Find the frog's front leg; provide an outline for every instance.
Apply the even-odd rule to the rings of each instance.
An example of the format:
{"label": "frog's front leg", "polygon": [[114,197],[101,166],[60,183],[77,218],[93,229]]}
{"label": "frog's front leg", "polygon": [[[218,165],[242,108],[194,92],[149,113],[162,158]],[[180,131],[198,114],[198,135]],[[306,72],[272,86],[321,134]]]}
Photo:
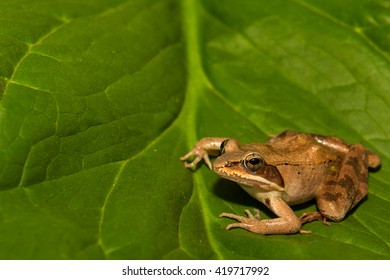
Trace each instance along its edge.
{"label": "frog's front leg", "polygon": [[[204,138],[198,141],[190,152],[180,158],[181,161],[185,161],[185,167],[190,168],[194,167],[198,163],[203,159],[210,169],[212,169],[212,165],[209,158],[209,155],[213,156],[217,156],[220,152],[222,143],[227,139],[225,138],[209,137],[211,138]],[[192,157],[194,157],[191,163],[186,160]]]}
{"label": "frog's front leg", "polygon": [[259,234],[290,234],[299,232],[301,228],[301,222],[289,206],[280,198],[266,198],[266,205],[279,217],[272,219],[260,220],[259,212],[256,212],[256,215],[252,215],[248,210],[244,210],[248,217],[245,217],[229,213],[224,213],[220,214],[220,217],[225,217],[233,219],[238,221],[238,223],[229,224],[226,229],[236,228],[240,228]]}

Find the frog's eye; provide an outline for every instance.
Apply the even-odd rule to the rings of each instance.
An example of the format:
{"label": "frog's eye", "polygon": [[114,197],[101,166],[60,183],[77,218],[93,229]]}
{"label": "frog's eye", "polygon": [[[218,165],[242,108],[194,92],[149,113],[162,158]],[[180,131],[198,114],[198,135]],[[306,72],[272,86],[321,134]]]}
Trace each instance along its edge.
{"label": "frog's eye", "polygon": [[225,153],[225,148],[227,143],[229,139],[226,139],[221,143],[220,148],[220,153],[221,155]]}
{"label": "frog's eye", "polygon": [[244,160],[244,166],[248,169],[252,171],[256,171],[261,168],[264,164],[264,160],[262,156],[260,154],[256,153],[251,153],[247,155]]}

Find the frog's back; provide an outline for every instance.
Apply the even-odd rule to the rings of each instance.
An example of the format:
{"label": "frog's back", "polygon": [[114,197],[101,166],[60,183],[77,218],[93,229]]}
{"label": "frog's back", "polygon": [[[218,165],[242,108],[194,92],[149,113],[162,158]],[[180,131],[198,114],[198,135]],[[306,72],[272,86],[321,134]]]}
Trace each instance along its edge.
{"label": "frog's back", "polygon": [[297,134],[290,137],[282,138],[272,142],[273,143],[260,143],[244,145],[242,148],[248,151],[255,151],[261,154],[267,163],[273,165],[316,165],[338,160],[343,155],[319,143],[309,134]]}

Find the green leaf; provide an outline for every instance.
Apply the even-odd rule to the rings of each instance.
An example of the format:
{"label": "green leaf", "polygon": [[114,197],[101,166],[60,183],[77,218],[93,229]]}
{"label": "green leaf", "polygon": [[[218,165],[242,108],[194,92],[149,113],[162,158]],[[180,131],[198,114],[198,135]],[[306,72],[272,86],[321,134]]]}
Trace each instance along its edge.
{"label": "green leaf", "polygon": [[[285,1],[147,0],[33,1],[12,0],[0,4],[0,94],[0,259],[388,259],[390,255],[390,187],[388,182],[390,158],[390,46],[387,41],[389,12],[386,1],[351,0],[345,1]],[[235,183],[220,179],[203,164],[193,172],[184,168],[179,160],[201,137],[212,136],[236,137],[243,143],[265,141],[268,136],[286,129],[339,136],[352,143],[361,143],[382,157],[382,167],[369,175],[369,196],[341,222],[327,227],[318,222],[305,225],[304,229],[313,231],[311,235],[262,236],[238,229],[227,231],[223,228],[230,222],[217,216],[222,212],[243,213],[244,209],[259,208],[264,216],[272,215],[267,209],[251,198]],[[314,202],[294,207],[297,214],[315,209]]]}

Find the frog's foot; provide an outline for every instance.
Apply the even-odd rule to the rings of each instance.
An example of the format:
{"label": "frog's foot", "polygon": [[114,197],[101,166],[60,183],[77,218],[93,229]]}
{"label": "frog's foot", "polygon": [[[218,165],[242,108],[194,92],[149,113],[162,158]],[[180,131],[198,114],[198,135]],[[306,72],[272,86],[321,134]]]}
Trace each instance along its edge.
{"label": "frog's foot", "polygon": [[[195,166],[203,159],[209,168],[212,169],[212,165],[207,152],[204,150],[198,147],[194,147],[190,152],[180,158],[181,161],[184,161],[184,164],[186,168],[192,168]],[[194,157],[193,161],[191,162],[187,162],[187,158],[188,159],[192,157]]]}
{"label": "frog's foot", "polygon": [[315,220],[320,220],[324,225],[328,225],[329,227],[330,223],[328,222],[327,221],[325,216],[324,216],[319,212],[304,212],[299,218],[301,224],[309,223]]}
{"label": "frog's foot", "polygon": [[224,217],[236,220],[240,223],[236,223],[230,224],[225,228],[228,230],[232,228],[241,228],[245,229],[249,231],[253,231],[253,227],[254,227],[259,224],[260,220],[260,212],[258,209],[254,209],[255,214],[253,215],[249,210],[245,210],[247,217],[242,217],[244,216],[237,215],[230,213],[222,213],[218,216],[220,217]]}

